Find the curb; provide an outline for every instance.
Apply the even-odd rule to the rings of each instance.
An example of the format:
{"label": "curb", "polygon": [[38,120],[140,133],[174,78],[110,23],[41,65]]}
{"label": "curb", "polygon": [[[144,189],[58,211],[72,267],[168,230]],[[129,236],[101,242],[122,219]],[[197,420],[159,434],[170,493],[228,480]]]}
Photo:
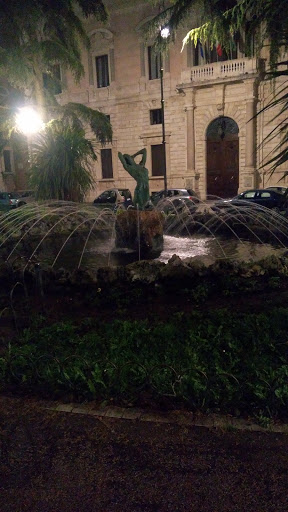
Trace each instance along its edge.
{"label": "curb", "polygon": [[279,433],[288,434],[288,424],[278,424],[272,423],[266,428],[262,427],[258,424],[248,420],[235,418],[231,416],[224,416],[213,414],[205,415],[186,411],[178,410],[166,412],[148,411],[143,409],[131,408],[126,408],[115,406],[98,406],[86,404],[79,405],[71,403],[69,404],[59,404],[55,407],[44,407],[51,411],[57,412],[87,415],[102,418],[108,418],[146,422],[173,424],[188,426],[202,427],[211,429],[215,428],[229,431],[236,430],[269,433]]}

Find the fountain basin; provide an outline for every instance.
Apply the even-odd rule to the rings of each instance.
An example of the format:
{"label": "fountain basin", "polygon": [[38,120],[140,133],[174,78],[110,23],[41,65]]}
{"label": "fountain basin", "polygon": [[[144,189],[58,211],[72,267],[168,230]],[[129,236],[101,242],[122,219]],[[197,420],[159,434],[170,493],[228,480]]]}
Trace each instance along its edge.
{"label": "fountain basin", "polygon": [[116,248],[127,248],[138,252],[141,259],[144,258],[158,257],[161,253],[163,249],[164,239],[164,229],[163,231],[164,221],[163,216],[161,212],[156,210],[150,210],[140,211],[131,209],[126,211],[121,211],[117,214],[115,226],[115,244]]}

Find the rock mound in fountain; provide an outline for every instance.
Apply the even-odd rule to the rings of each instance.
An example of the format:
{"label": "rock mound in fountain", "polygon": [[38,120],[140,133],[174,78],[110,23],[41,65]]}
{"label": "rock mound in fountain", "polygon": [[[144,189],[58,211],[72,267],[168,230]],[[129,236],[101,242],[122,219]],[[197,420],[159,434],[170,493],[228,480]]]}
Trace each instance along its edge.
{"label": "rock mound in fountain", "polygon": [[117,248],[128,248],[136,251],[140,250],[141,258],[147,258],[159,256],[163,249],[164,238],[163,237],[163,232],[164,220],[161,212],[154,210],[147,210],[143,211],[133,210],[128,210],[126,211],[120,211],[117,215],[115,227],[116,235],[115,244]]}

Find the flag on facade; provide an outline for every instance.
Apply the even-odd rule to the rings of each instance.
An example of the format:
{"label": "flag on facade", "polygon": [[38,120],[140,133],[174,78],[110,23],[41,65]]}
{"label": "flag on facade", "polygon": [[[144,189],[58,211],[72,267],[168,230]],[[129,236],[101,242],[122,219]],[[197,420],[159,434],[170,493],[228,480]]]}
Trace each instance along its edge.
{"label": "flag on facade", "polygon": [[220,44],[221,43],[217,43],[216,47],[216,51],[218,56],[221,57],[223,52],[222,53],[222,48]]}
{"label": "flag on facade", "polygon": [[199,45],[200,43],[200,54],[203,59],[204,59],[204,52],[203,47],[200,41]]}

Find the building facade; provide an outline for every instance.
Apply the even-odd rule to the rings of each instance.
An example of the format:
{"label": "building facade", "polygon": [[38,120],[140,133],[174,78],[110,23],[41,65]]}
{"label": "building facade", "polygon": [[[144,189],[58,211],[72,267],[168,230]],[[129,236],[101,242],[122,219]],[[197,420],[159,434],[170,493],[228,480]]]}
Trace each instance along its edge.
{"label": "building facade", "polygon": [[[230,197],[245,189],[277,184],[285,169],[281,169],[270,178],[268,167],[257,171],[273,149],[271,144],[261,145],[273,126],[270,122],[276,113],[271,110],[255,118],[256,112],[262,109],[273,93],[269,84],[263,82],[262,78],[266,63],[265,54],[249,57],[245,55],[241,37],[235,39],[228,54],[220,46],[214,49],[200,46],[188,45],[181,51],[183,37],[193,24],[188,24],[178,32],[176,41],[163,56],[163,96],[165,103],[165,117],[166,163],[168,187],[179,187],[193,188],[203,200],[210,196]],[[69,73],[62,70],[62,78],[67,88],[58,96],[61,103],[78,102],[99,110],[109,116],[113,130],[113,142],[105,147],[96,144],[98,159],[95,165],[96,188],[86,200],[91,200],[104,190],[115,187],[128,187],[133,191],[136,184],[123,168],[118,158],[118,152],[133,154],[142,148],[146,148],[151,192],[163,189],[164,153],[161,102],[160,56],[154,52],[143,33],[143,26],[156,13],[149,2],[141,0],[106,0],[111,20],[104,26],[90,19],[85,24],[92,44],[89,52],[83,51],[85,75],[79,84],[75,84]]]}

